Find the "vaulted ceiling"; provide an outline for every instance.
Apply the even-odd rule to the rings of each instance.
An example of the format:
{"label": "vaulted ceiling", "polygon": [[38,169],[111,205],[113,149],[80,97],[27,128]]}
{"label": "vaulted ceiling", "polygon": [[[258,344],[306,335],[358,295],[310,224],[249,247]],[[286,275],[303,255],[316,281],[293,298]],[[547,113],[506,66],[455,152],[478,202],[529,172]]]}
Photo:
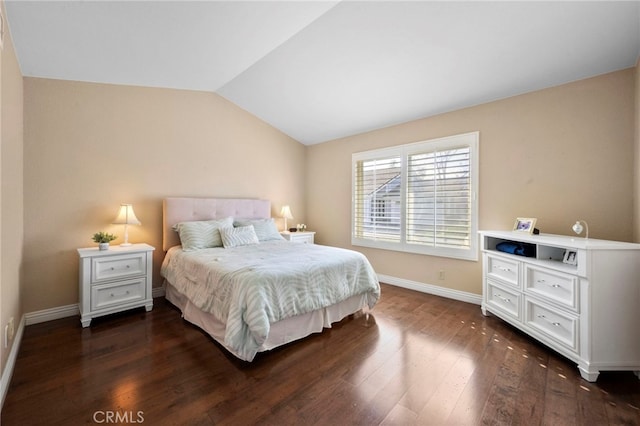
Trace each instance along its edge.
{"label": "vaulted ceiling", "polygon": [[9,27],[23,76],[106,83],[210,91],[221,95],[304,144],[314,144],[634,66],[640,54],[640,2],[545,2],[345,1],[37,1],[5,0]]}

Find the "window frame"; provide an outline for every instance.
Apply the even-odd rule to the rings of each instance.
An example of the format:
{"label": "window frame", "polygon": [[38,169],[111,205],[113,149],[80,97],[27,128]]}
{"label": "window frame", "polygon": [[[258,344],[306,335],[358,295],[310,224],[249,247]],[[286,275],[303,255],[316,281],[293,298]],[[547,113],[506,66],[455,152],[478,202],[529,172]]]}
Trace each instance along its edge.
{"label": "window frame", "polygon": [[[379,149],[360,152],[352,154],[351,223],[351,245],[396,251],[467,260],[477,261],[479,251],[477,234],[478,228],[478,199],[479,177],[479,131],[472,132]],[[409,156],[419,153],[447,151],[464,147],[469,147],[469,191],[470,205],[469,214],[470,224],[468,238],[469,248],[439,247],[407,242],[407,208],[408,162]],[[357,225],[357,184],[358,162],[395,157],[400,157],[401,188],[400,193],[400,236],[399,241],[381,241],[356,235]],[[361,197],[363,206],[367,202]]]}

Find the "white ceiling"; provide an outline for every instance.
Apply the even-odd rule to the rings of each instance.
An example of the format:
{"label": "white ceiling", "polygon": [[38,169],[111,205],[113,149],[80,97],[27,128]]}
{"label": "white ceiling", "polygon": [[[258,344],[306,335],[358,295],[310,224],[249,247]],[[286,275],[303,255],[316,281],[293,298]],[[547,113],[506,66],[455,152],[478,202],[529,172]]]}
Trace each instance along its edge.
{"label": "white ceiling", "polygon": [[640,2],[533,2],[355,1],[327,2],[305,1],[39,1],[5,0],[9,25],[23,76],[216,92],[304,144],[318,143],[634,66],[640,54]]}

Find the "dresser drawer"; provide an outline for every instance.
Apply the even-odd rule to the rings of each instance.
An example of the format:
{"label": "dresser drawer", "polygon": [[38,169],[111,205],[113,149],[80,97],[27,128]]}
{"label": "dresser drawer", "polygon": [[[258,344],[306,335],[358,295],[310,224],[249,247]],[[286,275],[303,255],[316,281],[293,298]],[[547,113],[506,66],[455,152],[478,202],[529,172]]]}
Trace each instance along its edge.
{"label": "dresser drawer", "polygon": [[520,293],[502,288],[490,280],[487,280],[487,296],[486,301],[489,306],[496,308],[512,316],[516,319],[520,320],[520,300],[521,296]]}
{"label": "dresser drawer", "polygon": [[526,325],[552,340],[576,352],[578,348],[578,330],[579,324],[578,317],[567,313],[561,312],[545,305],[533,299],[526,298],[526,306],[525,310],[526,320]]}
{"label": "dresser drawer", "polygon": [[131,254],[100,257],[92,258],[91,273],[91,282],[92,284],[141,275],[146,273],[146,253],[133,253]]}
{"label": "dresser drawer", "polygon": [[112,283],[93,286],[91,290],[91,309],[96,310],[137,301],[145,299],[146,279],[142,276],[141,278],[122,281],[116,283]]}
{"label": "dresser drawer", "polygon": [[521,262],[487,254],[487,276],[490,277],[499,279],[516,287],[521,288],[519,280],[519,273]]}
{"label": "dresser drawer", "polygon": [[547,300],[554,302],[571,309],[574,311],[578,311],[578,278],[574,276],[544,269],[540,269],[526,264],[525,269],[525,291]]}

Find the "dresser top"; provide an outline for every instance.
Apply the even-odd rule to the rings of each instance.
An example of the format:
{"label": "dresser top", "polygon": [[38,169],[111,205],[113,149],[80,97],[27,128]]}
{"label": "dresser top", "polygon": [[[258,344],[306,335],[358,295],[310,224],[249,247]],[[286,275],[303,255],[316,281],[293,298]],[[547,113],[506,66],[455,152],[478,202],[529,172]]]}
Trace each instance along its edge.
{"label": "dresser top", "polygon": [[508,240],[526,242],[528,243],[579,249],[592,250],[640,250],[640,244],[616,241],[587,238],[576,236],[575,237],[569,236],[543,233],[536,235],[531,235],[525,232],[513,231],[483,230],[478,233],[483,236],[488,236]]}

